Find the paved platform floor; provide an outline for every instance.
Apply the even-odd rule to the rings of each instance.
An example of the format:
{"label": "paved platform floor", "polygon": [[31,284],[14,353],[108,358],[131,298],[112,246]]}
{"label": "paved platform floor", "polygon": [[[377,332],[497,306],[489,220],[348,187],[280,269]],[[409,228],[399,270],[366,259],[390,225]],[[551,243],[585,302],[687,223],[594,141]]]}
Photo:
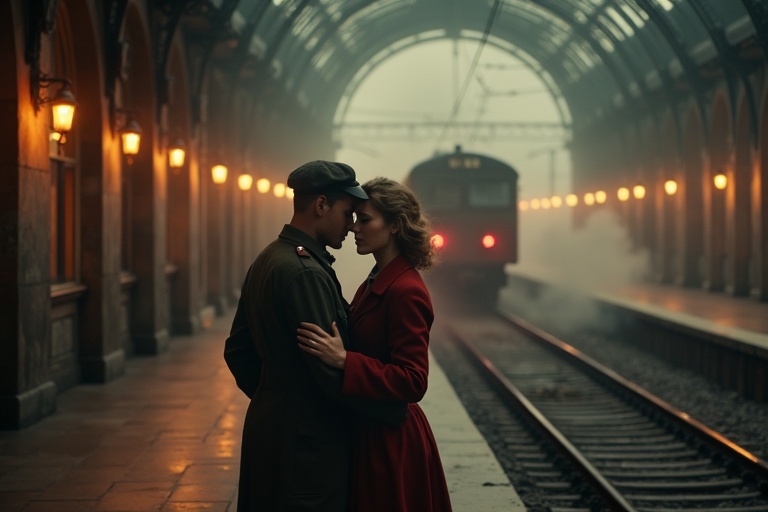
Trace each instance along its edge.
{"label": "paved platform floor", "polygon": [[[768,349],[768,302],[763,302],[747,297],[735,297],[727,293],[710,291],[696,287],[683,287],[675,285],[646,282],[637,282],[632,284],[595,289],[573,288],[573,291],[657,318],[753,345],[764,351]],[[519,275],[538,281],[550,283],[556,287],[563,284],[546,269],[530,265],[524,269],[518,269],[508,265],[505,271],[510,275]],[[511,292],[503,289],[502,294]]]}
{"label": "paved platform floor", "polygon": [[[129,359],[125,376],[104,385],[79,385],[58,396],[56,413],[25,430],[0,432],[0,512],[182,511],[233,511],[236,497],[241,428],[248,399],[236,388],[222,357],[223,343],[229,328],[230,314],[215,320],[213,326],[198,336],[172,338],[170,352],[159,356]],[[435,432],[456,511],[476,512],[525,510],[492,453],[471,422],[439,367],[433,360],[429,391],[423,405]]]}

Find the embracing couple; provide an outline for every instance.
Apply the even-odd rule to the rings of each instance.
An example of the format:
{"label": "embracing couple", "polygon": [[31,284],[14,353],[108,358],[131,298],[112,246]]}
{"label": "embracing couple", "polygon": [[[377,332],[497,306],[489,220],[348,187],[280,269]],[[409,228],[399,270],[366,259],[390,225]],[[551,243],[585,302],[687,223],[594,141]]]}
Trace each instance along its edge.
{"label": "embracing couple", "polygon": [[[418,404],[427,390],[429,332],[434,317],[430,296],[418,270],[430,268],[433,256],[429,227],[416,197],[408,188],[390,179],[376,178],[360,186],[350,165],[314,160],[292,171],[286,184],[295,190],[293,217],[275,240],[260,253],[247,272],[224,357],[239,387],[251,400],[244,423],[237,511],[324,512],[448,512],[452,508],[436,443],[426,417]],[[344,299],[327,248],[339,249],[351,230],[360,255],[373,254],[376,264],[367,279],[359,287],[350,306]]]}

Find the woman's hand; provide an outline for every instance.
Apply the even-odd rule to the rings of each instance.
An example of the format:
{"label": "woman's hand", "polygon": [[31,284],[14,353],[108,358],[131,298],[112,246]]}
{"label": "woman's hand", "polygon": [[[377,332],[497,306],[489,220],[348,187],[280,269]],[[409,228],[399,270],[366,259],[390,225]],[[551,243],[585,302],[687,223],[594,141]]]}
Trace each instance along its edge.
{"label": "woman's hand", "polygon": [[328,334],[320,327],[315,324],[301,321],[300,326],[297,330],[297,338],[299,342],[299,348],[308,353],[320,358],[326,364],[335,368],[343,369],[345,365],[346,355],[342,340],[335,322],[332,325],[332,335]]}

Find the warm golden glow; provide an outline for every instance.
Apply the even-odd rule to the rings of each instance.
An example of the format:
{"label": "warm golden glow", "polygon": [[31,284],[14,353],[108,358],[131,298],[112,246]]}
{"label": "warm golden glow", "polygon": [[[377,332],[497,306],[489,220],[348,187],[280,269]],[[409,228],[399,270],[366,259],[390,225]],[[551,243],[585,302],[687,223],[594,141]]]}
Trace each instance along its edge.
{"label": "warm golden glow", "polygon": [[286,190],[286,198],[291,199],[291,201],[294,197],[294,193],[295,194],[293,189],[287,187]]}
{"label": "warm golden glow", "polygon": [[602,190],[598,190],[600,191],[595,192],[595,199],[598,204],[604,204],[607,200],[607,193]]}
{"label": "warm golden glow", "polygon": [[71,131],[75,109],[75,105],[62,103],[63,104],[52,104],[53,126],[53,130],[60,133],[65,133]]}
{"label": "warm golden glow", "polygon": [[434,234],[431,238],[431,244],[432,244],[434,248],[438,249],[442,248],[445,244],[445,240],[443,236],[439,234]]}
{"label": "warm golden glow", "polygon": [[589,192],[584,194],[584,204],[588,206],[591,206],[595,204],[595,197],[594,193]]}
{"label": "warm golden glow", "polygon": [[561,207],[563,202],[560,196],[553,196],[550,200],[551,204],[553,208],[559,208]]}
{"label": "warm golden glow", "polygon": [[646,194],[646,190],[644,186],[640,185],[637,185],[633,187],[633,194],[636,199],[642,199],[644,198]]}
{"label": "warm golden glow", "polygon": [[678,187],[677,183],[675,180],[669,179],[664,184],[664,189],[667,195],[672,195],[676,194]]}
{"label": "warm golden glow", "polygon": [[70,131],[72,127],[76,104],[74,96],[69,89],[68,85],[64,85],[58,92],[56,96],[51,100],[51,104],[53,121],[53,130],[60,133],[65,133]]}
{"label": "warm golden glow", "polygon": [[714,176],[713,182],[714,180],[714,186],[719,190],[724,190],[727,186],[728,181],[727,176],[721,173]]}
{"label": "warm golden glow", "polygon": [[122,145],[123,153],[130,158],[139,153],[142,130],[134,118],[130,117],[124,126],[121,128],[120,133],[122,140]]}
{"label": "warm golden glow", "polygon": [[212,179],[214,183],[218,184],[222,184],[226,182],[227,178],[228,170],[226,166],[220,164],[212,167],[211,171],[212,175]]}
{"label": "warm golden glow", "polygon": [[526,200],[520,200],[518,206],[521,211],[527,211],[529,208],[529,202]]}
{"label": "warm golden glow", "polygon": [[130,131],[125,131],[121,133],[123,152],[126,156],[132,156],[138,154],[140,146],[141,138],[141,134],[136,132]]}
{"label": "warm golden glow", "polygon": [[263,194],[268,192],[270,190],[271,184],[269,180],[265,178],[262,178],[257,181],[257,188],[258,192]]}
{"label": "warm golden glow", "polygon": [[536,210],[540,208],[541,204],[540,200],[538,199],[532,199],[530,202],[531,209]]}
{"label": "warm golden glow", "polygon": [[286,188],[285,184],[281,183],[276,183],[273,188],[273,193],[275,197],[280,198],[284,197],[286,192]]}
{"label": "warm golden glow", "polygon": [[541,205],[542,209],[548,209],[551,207],[551,203],[549,198],[542,198],[541,201]]}
{"label": "warm golden glow", "polygon": [[240,174],[238,177],[238,186],[241,190],[246,191],[250,190],[252,186],[253,182],[253,177],[249,174]]}
{"label": "warm golden glow", "polygon": [[566,204],[571,207],[578,205],[578,196],[575,194],[567,194],[565,200]]}
{"label": "warm golden glow", "polygon": [[617,194],[617,198],[621,201],[623,202],[628,200],[630,196],[630,192],[628,188],[626,187],[622,187],[618,189]]}
{"label": "warm golden glow", "polygon": [[178,169],[184,165],[186,153],[183,144],[178,140],[174,145],[170,147],[168,151],[169,161],[169,165],[171,168]]}

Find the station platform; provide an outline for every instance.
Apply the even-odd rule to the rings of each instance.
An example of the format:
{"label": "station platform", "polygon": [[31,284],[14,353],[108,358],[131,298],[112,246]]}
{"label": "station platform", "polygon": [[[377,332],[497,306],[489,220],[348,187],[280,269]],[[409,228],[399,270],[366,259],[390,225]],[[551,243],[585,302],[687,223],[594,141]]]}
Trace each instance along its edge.
{"label": "station platform", "polygon": [[[584,288],[568,290],[559,279],[541,269],[518,270],[508,267],[506,271],[508,279],[523,279],[547,284],[554,288],[580,295],[636,313],[650,319],[718,338],[722,342],[742,345],[745,350],[753,352],[768,359],[768,303],[745,297],[734,297],[724,293],[712,292],[699,288],[691,288],[647,282],[640,282],[588,290]],[[500,301],[504,302],[504,296],[515,296],[515,289],[501,289]]]}
{"label": "station platform", "polygon": [[507,284],[499,292],[497,308],[502,312],[544,322],[560,332],[573,332],[580,329],[612,335],[620,334],[625,341],[654,353],[669,363],[695,372],[728,390],[735,391],[742,397],[760,402],[768,400],[768,303],[745,297],[736,297],[699,288],[691,288],[647,282],[616,282],[609,286],[573,286],[568,279],[555,276],[543,269],[523,269],[506,267]]}
{"label": "station platform", "polygon": [[[199,335],[172,338],[170,351],[159,356],[128,359],[126,375],[104,385],[79,385],[58,396],[57,413],[23,430],[0,432],[0,508],[3,512],[176,511],[205,511],[228,512],[235,511],[241,431],[248,400],[237,387],[222,358],[223,344],[230,327],[231,314],[215,319],[211,327]],[[450,490],[455,512],[524,511],[524,506],[489,448],[467,414],[436,361],[432,360],[429,390],[422,404],[436,436]]]}

